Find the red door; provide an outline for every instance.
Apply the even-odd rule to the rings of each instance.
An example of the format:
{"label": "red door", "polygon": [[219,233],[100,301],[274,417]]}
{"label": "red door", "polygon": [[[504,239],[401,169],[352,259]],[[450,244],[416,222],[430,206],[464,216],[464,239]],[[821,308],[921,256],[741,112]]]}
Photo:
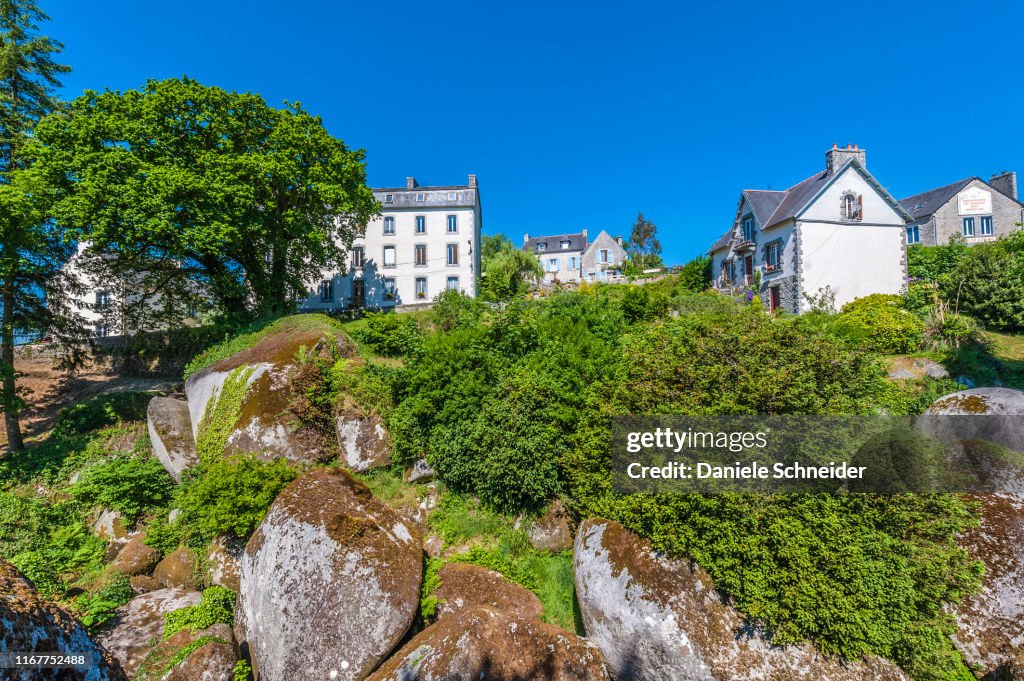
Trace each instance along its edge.
{"label": "red door", "polygon": [[778,286],[774,286],[769,289],[770,295],[769,299],[770,303],[770,310],[773,314],[781,307],[780,290]]}
{"label": "red door", "polygon": [[744,271],[746,279],[746,283],[749,285],[753,283],[753,258],[751,254],[745,257]]}

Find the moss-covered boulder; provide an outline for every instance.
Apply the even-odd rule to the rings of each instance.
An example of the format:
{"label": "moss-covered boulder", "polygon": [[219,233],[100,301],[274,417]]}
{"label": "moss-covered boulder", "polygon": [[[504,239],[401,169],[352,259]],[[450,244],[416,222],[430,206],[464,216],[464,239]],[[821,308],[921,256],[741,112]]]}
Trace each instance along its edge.
{"label": "moss-covered boulder", "polygon": [[238,592],[240,588],[240,570],[241,556],[244,549],[244,542],[231,536],[222,535],[214,538],[209,547],[205,563],[206,567],[207,581],[211,584],[223,587]]}
{"label": "moss-covered boulder", "polygon": [[218,623],[204,629],[194,630],[187,627],[160,641],[148,652],[135,677],[136,681],[233,681],[233,671],[237,660],[232,629],[226,624]]}
{"label": "moss-covered boulder", "polygon": [[573,543],[572,521],[569,514],[563,503],[558,499],[550,504],[542,515],[529,523],[526,531],[531,544],[535,549],[554,553],[558,553],[570,549]]}
{"label": "moss-covered boulder", "polygon": [[574,573],[580,611],[587,635],[602,651],[612,673],[617,679],[699,679],[707,681],[728,681],[741,678],[768,681],[900,681],[908,679],[893,663],[877,658],[846,662],[823,655],[810,645],[778,646],[746,625],[739,613],[722,601],[706,571],[685,560],[672,560],[655,552],[647,542],[615,522],[589,519],[580,525],[575,542]]}
{"label": "moss-covered boulder", "polygon": [[153,397],[147,408],[147,424],[153,453],[173,478],[179,481],[183,472],[199,463],[189,409],[187,401],[164,397]]}
{"label": "moss-covered boulder", "polygon": [[346,405],[338,411],[336,418],[336,432],[343,462],[353,471],[360,472],[382,466],[391,465],[392,446],[391,439],[378,414],[368,412],[353,405]]}
{"label": "moss-covered boulder", "polygon": [[115,572],[129,576],[150,574],[159,562],[162,555],[158,550],[145,544],[144,535],[140,534],[132,538],[117,554],[107,568],[108,572]]}
{"label": "moss-covered boulder", "polygon": [[201,597],[199,592],[180,589],[167,588],[139,595],[115,611],[115,616],[97,635],[97,639],[116,659],[129,677],[134,678],[140,667],[152,648],[163,636],[165,622],[164,615],[179,609],[198,604]]}
{"label": "moss-covered boulder", "polygon": [[516,584],[510,582],[499,573],[479,566],[461,563],[448,563],[442,567],[438,574],[440,585],[434,592],[437,602],[437,618],[455,615],[478,606],[487,606],[509,615],[513,615],[529,619],[539,619],[543,612],[543,605],[534,593]]}
{"label": "moss-covered boulder", "polygon": [[600,681],[608,678],[600,652],[589,642],[554,626],[484,607],[476,607],[442,619],[423,630],[370,676],[367,681],[428,681],[433,679],[508,681],[542,680],[549,681]]}
{"label": "moss-covered boulder", "polygon": [[0,670],[0,678],[16,681],[41,681],[72,678],[88,681],[121,681],[125,677],[120,667],[104,649],[88,635],[83,625],[64,609],[41,598],[31,583],[10,563],[0,560],[0,652],[37,653],[56,653],[82,655],[87,662],[74,668],[20,669],[9,668]]}
{"label": "moss-covered boulder", "polygon": [[241,645],[247,649],[255,672],[261,681],[294,681],[302,679],[361,680],[387,656],[406,634],[418,609],[423,556],[415,530],[341,469],[318,468],[303,474],[282,491],[249,541],[242,557],[239,600],[236,612],[236,635]]}
{"label": "moss-covered boulder", "polygon": [[212,454],[256,452],[267,459],[282,457],[299,462],[322,462],[336,455],[337,444],[328,424],[311,424],[303,421],[295,408],[298,397],[302,397],[308,389],[316,391],[317,387],[297,386],[303,362],[318,359],[327,362],[338,356],[351,356],[355,348],[326,317],[301,315],[277,321],[270,329],[254,338],[252,345],[189,376],[185,384],[188,409],[200,457]]}
{"label": "moss-covered boulder", "polygon": [[[981,591],[966,598],[956,612],[958,628],[953,640],[971,667],[983,674],[1006,674],[1024,653],[1024,468],[1021,464],[1024,443],[1024,391],[1001,388],[979,388],[943,396],[931,406],[922,422],[924,431],[943,436],[955,435],[960,441],[960,448],[954,456],[964,457],[979,475],[977,492],[968,497],[980,505],[979,526],[963,534],[959,541],[973,558],[986,564]],[[981,441],[994,442],[1018,453],[982,446]]]}
{"label": "moss-covered boulder", "polygon": [[164,587],[185,589],[192,590],[196,589],[196,582],[198,563],[195,553],[187,547],[182,546],[165,556],[155,567],[152,576],[161,583]]}

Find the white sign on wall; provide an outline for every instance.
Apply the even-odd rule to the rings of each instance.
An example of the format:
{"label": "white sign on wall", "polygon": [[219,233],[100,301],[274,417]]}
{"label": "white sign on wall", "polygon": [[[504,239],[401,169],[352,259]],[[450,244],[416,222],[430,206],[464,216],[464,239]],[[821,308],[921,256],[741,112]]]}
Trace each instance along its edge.
{"label": "white sign on wall", "polygon": [[971,215],[992,214],[992,197],[991,192],[977,187],[971,187],[961,192],[958,196],[958,210],[960,215]]}

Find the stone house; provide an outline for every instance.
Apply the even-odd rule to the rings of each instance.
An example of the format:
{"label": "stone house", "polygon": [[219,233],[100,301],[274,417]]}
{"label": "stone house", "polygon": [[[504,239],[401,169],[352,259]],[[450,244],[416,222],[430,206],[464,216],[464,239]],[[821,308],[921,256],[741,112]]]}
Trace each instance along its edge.
{"label": "stone house", "polygon": [[534,237],[525,234],[523,249],[537,257],[544,271],[544,283],[591,281],[610,281],[621,277],[621,267],[627,256],[620,237],[612,237],[603,229],[592,242],[588,237],[588,230],[584,229],[579,233]]}
{"label": "stone house", "polygon": [[906,226],[911,217],[900,204],[866,169],[866,150],[854,146],[834,147],[826,152],[825,169],[784,191],[748,190],[742,191],[732,225],[709,250],[714,288],[724,292],[754,289],[771,311],[782,310],[799,313],[810,308],[807,298],[832,293],[837,307],[857,298],[876,293],[899,294],[906,284]]}
{"label": "stone house", "polygon": [[1016,172],[1006,172],[993,176],[987,183],[975,176],[903,199],[900,203],[913,219],[906,227],[908,244],[920,243],[929,246],[947,244],[953,235],[959,234],[970,244],[996,240],[1000,236],[1022,229],[1024,222],[1024,205],[1018,200]]}

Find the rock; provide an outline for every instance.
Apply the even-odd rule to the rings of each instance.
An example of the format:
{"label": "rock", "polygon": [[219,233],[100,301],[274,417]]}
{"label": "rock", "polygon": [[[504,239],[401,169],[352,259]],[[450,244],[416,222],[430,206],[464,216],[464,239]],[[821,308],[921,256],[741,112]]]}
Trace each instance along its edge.
{"label": "rock", "polygon": [[429,534],[423,543],[423,550],[429,557],[434,558],[440,557],[444,548],[444,540],[439,535],[433,534]]}
{"label": "rock", "polygon": [[671,560],[654,552],[648,543],[616,523],[605,520],[589,520],[581,524],[575,541],[574,572],[580,611],[587,635],[601,650],[613,676],[623,681],[631,679],[698,679],[710,681],[730,681],[734,679],[756,679],[766,681],[853,681],[904,680],[908,679],[893,663],[874,657],[848,662],[822,655],[810,645],[778,646],[745,625],[740,613],[723,603],[707,573],[685,560]]}
{"label": "rock", "polygon": [[199,592],[168,588],[142,594],[115,610],[115,616],[97,636],[98,641],[113,655],[130,678],[134,678],[140,666],[155,642],[161,640],[164,629],[164,614],[199,603],[200,597]]}
{"label": "rock", "polygon": [[155,568],[153,572],[153,577],[166,587],[193,590],[197,588],[195,580],[197,565],[195,554],[189,549],[182,546],[166,556]]}
{"label": "rock", "polygon": [[927,358],[903,357],[897,357],[890,361],[888,376],[893,379],[904,380],[922,379],[926,376],[936,379],[948,378],[950,373],[940,364]]}
{"label": "rock", "polygon": [[182,472],[198,464],[198,456],[188,403],[181,400],[164,397],[155,397],[148,403],[147,414],[148,429],[153,451],[168,472],[176,481],[180,481]]}
{"label": "rock", "polygon": [[150,574],[160,560],[160,551],[144,544],[144,535],[140,534],[132,538],[121,550],[107,568],[111,572],[115,571],[128,576]]}
{"label": "rock", "polygon": [[940,364],[931,360],[925,360],[920,360],[924,365],[924,371],[930,378],[937,379],[949,378],[950,374],[946,368]]}
{"label": "rock", "polygon": [[294,681],[300,679],[363,679],[403,639],[418,609],[422,562],[420,540],[400,518],[342,469],[315,468],[300,476],[281,492],[247,545],[242,556],[239,601],[236,610],[236,636],[249,656],[260,681]]}
{"label": "rock", "polygon": [[[336,443],[315,429],[305,427],[291,410],[293,399],[292,384],[299,369],[297,355],[304,346],[307,354],[335,358],[328,348],[332,343],[343,355],[350,356],[354,350],[332,328],[309,317],[300,315],[281,320],[253,346],[193,374],[186,380],[185,391],[194,435],[198,441],[209,417],[227,421],[216,425],[228,431],[224,452],[229,454],[255,452],[267,460],[284,457],[296,462],[322,462],[335,456]],[[222,401],[226,391],[229,399]]]}
{"label": "rock", "polygon": [[159,581],[151,576],[143,575],[134,575],[129,578],[129,582],[133,590],[137,594],[146,593],[164,588],[164,585]]}
{"label": "rock", "polygon": [[175,523],[178,518],[180,517],[182,512],[181,509],[175,508],[168,513],[167,523],[171,524]]}
{"label": "rock", "polygon": [[557,553],[570,549],[573,544],[573,537],[570,516],[560,500],[556,500],[550,504],[543,515],[532,522],[526,531],[531,544],[535,549]]}
{"label": "rock", "polygon": [[208,582],[238,592],[240,588],[240,565],[244,544],[238,539],[222,535],[217,537],[211,542],[206,561]]}
{"label": "rock", "polygon": [[[188,628],[180,630],[166,639],[161,641],[149,651],[140,667],[139,678],[159,678],[163,681],[233,681],[233,669],[237,659],[234,647],[234,640],[231,628],[225,624],[219,623],[205,629],[194,631]],[[161,674],[179,652],[200,639],[208,640],[194,650],[183,660]]]}
{"label": "rock", "polygon": [[431,466],[423,459],[417,459],[411,466],[407,466],[403,472],[403,481],[408,483],[419,482],[428,482],[434,479],[436,473]]}
{"label": "rock", "polygon": [[390,437],[383,425],[378,414],[366,413],[356,407],[346,406],[336,417],[336,429],[338,442],[341,449],[342,459],[350,470],[360,472],[382,466],[390,465],[392,449]]}
{"label": "rock", "polygon": [[543,612],[543,605],[535,594],[521,586],[510,582],[497,572],[474,565],[461,563],[448,563],[442,567],[438,574],[440,585],[434,594],[437,599],[437,618],[455,615],[478,606],[487,606],[503,613],[529,619],[539,619]]}
{"label": "rock", "polygon": [[422,631],[370,676],[366,681],[427,681],[432,679],[507,681],[533,680],[558,681],[598,681],[609,679],[600,654],[591,643],[554,626],[504,613],[485,607],[476,607],[442,619]]}
{"label": "rock", "polygon": [[1024,391],[1001,388],[976,388],[941,397],[929,409],[918,425],[928,433],[959,438],[962,453],[981,472],[979,493],[967,497],[980,504],[980,525],[962,534],[958,541],[974,559],[983,561],[986,568],[980,592],[966,598],[956,612],[958,628],[952,639],[970,666],[983,674],[1009,674],[1024,649],[1024,498],[1024,469],[1012,462],[997,458],[990,451],[975,444],[980,440],[995,442],[1020,452],[1024,450],[1024,397]]}
{"label": "rock", "polygon": [[4,669],[0,676],[11,681],[28,681],[73,678],[89,681],[122,681],[125,677],[119,666],[107,652],[89,636],[82,624],[63,608],[40,597],[32,584],[10,563],[0,560],[0,651],[30,653],[58,653],[83,655],[87,663],[73,668],[59,669]]}
{"label": "rock", "polygon": [[108,561],[113,559],[135,534],[128,531],[119,512],[111,509],[103,509],[97,516],[92,525],[92,533],[108,541],[106,556]]}

